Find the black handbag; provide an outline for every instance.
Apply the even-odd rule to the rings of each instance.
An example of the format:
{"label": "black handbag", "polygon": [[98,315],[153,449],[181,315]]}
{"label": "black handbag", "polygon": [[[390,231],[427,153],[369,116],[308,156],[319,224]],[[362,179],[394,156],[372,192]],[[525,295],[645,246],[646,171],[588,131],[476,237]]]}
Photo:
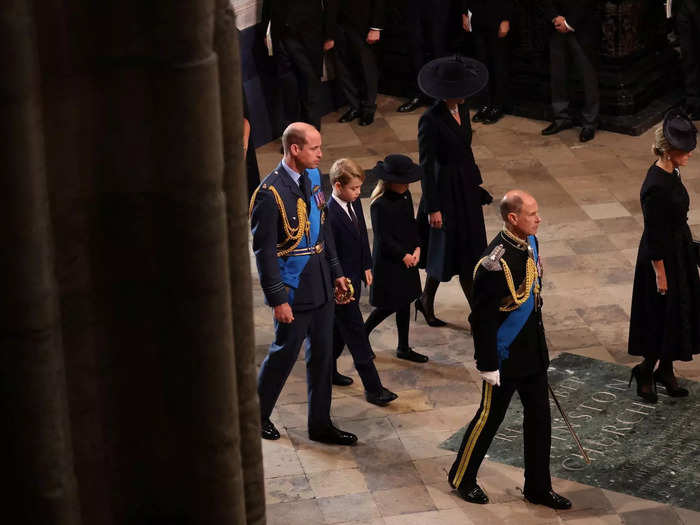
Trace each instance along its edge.
{"label": "black handbag", "polygon": [[700,240],[692,240],[692,244],[693,252],[695,256],[697,265],[700,266]]}

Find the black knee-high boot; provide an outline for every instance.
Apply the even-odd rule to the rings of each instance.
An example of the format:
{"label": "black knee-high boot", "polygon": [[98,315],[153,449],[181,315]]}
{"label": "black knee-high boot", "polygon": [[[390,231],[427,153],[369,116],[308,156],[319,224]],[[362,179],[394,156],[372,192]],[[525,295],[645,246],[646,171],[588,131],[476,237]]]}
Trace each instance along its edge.
{"label": "black knee-high boot", "polygon": [[434,302],[436,293],[440,283],[440,281],[429,276],[426,279],[425,285],[422,296],[415,301],[416,315],[420,311],[423,315],[428,325],[434,327],[446,326],[445,322],[435,317],[434,310]]}

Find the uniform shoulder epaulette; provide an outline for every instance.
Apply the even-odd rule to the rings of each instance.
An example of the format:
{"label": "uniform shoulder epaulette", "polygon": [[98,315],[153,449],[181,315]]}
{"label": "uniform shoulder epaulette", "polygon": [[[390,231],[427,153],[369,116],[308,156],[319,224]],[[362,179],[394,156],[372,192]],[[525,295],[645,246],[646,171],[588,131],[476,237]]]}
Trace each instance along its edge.
{"label": "uniform shoulder epaulette", "polygon": [[506,251],[502,244],[497,244],[491,252],[480,261],[482,266],[489,271],[502,271],[502,266],[500,260],[502,258]]}

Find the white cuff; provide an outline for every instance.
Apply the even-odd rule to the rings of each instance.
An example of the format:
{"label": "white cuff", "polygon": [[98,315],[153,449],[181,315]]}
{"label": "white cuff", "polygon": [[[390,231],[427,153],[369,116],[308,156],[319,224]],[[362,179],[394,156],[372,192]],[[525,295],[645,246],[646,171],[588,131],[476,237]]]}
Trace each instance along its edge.
{"label": "white cuff", "polygon": [[567,23],[565,19],[565,24],[569,31],[574,32],[575,32],[575,29],[568,24],[568,21]]}

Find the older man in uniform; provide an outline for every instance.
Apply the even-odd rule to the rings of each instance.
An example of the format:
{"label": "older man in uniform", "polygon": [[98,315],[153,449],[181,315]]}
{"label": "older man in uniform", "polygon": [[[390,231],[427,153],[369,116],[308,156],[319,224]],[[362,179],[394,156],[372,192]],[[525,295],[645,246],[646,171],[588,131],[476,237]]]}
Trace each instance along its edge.
{"label": "older man in uniform", "polygon": [[556,509],[569,509],[572,503],[552,490],[549,468],[551,437],[551,423],[548,396],[547,370],[549,361],[540,308],[541,269],[536,234],[540,221],[537,203],[531,195],[514,189],[503,197],[500,207],[505,227],[492,241],[475,269],[470,321],[474,338],[476,365],[482,380],[482,401],[464,436],[456,459],[448,475],[449,482],[467,502],[486,504],[489,499],[476,481],[478,469],[504,417],[514,392],[518,392],[524,408],[524,452],[525,474],[524,495],[526,500]]}
{"label": "older man in uniform", "polygon": [[263,180],[251,199],[250,218],[254,250],[261,284],[267,304],[274,309],[275,338],[261,366],[258,379],[263,439],[278,439],[281,435],[270,420],[270,415],[296,360],[302,344],[307,336],[306,359],[309,407],[308,412],[308,429],[310,439],[332,444],[351,445],[357,441],[356,435],[336,429],[330,420],[331,384],[333,366],[332,337],[334,306],[334,285],[345,293],[348,289],[337,257],[332,235],[327,234],[325,226],[325,200],[320,185],[320,175],[317,169],[322,155],[320,134],[312,125],[296,122],[287,127],[283,135],[284,157],[278,166]]}

